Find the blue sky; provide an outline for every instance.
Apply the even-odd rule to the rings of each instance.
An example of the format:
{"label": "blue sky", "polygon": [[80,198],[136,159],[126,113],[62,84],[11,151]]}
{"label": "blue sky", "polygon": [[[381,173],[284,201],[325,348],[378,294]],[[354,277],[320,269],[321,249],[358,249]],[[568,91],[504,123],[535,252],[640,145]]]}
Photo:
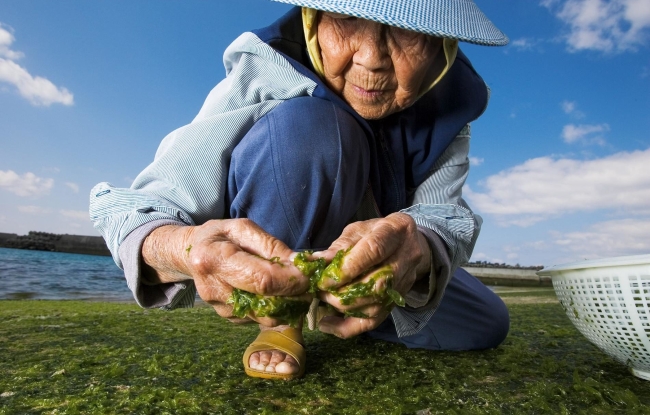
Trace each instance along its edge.
{"label": "blue sky", "polygon": [[[477,0],[478,5],[511,40],[511,45],[500,48],[461,45],[493,92],[488,110],[472,126],[471,172],[465,190],[466,200],[484,219],[483,230],[472,259],[527,265],[550,265],[587,258],[650,253],[650,2],[646,0]],[[266,26],[290,8],[267,0],[110,0],[9,0],[0,2],[0,231],[24,234],[31,230],[61,233],[96,235],[87,214],[89,188],[103,180],[124,188],[151,161],[160,140],[171,131],[193,119],[211,88],[225,76],[221,56],[227,45],[243,31]]]}

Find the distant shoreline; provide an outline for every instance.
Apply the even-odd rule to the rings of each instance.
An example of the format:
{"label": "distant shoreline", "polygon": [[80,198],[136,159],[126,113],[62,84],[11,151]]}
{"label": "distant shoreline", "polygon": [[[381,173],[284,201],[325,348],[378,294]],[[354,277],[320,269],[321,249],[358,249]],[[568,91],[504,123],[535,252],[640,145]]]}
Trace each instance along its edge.
{"label": "distant shoreline", "polygon": [[99,236],[82,236],[84,235],[55,234],[43,232],[30,231],[27,235],[19,235],[11,233],[0,233],[0,247],[5,248],[45,251],[104,256],[111,256],[110,252],[103,238]]}
{"label": "distant shoreline", "polygon": [[[99,236],[65,235],[42,232],[31,231],[26,235],[19,235],[11,233],[0,233],[0,247],[8,248],[73,253],[106,256],[110,256],[111,254],[103,238]],[[503,263],[491,263],[484,261],[476,261],[463,264],[462,267],[523,270],[540,271],[544,266],[532,266],[510,265]]]}
{"label": "distant shoreline", "polygon": [[492,263],[484,261],[477,261],[473,262],[469,262],[462,265],[462,267],[483,268],[509,269],[539,271],[545,267],[541,265],[533,266],[523,266],[518,264],[514,265],[510,265],[503,263]]}

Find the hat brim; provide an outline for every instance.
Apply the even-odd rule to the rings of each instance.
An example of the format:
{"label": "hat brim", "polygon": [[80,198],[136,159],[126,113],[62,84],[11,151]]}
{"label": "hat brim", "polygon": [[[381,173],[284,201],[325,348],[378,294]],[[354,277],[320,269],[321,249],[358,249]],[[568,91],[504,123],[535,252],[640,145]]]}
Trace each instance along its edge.
{"label": "hat brim", "polygon": [[377,0],[373,1],[363,0],[271,0],[278,2],[344,14],[439,37],[449,38],[480,45],[497,46],[506,45],[509,41],[508,37],[497,28],[483,13],[472,0]]}

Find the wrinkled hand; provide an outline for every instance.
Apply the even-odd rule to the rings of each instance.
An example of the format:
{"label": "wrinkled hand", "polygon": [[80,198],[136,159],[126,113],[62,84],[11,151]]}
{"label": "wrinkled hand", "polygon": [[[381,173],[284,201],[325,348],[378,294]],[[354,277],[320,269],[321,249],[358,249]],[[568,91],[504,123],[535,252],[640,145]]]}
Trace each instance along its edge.
{"label": "wrinkled hand", "polygon": [[[288,258],[293,252],[284,243],[268,234],[253,222],[247,219],[231,219],[229,220],[213,220],[199,226],[164,226],[156,229],[146,238],[142,250],[145,263],[150,266],[148,277],[154,282],[168,282],[193,279],[199,295],[204,301],[212,305],[218,314],[235,322],[244,322],[234,317],[231,306],[226,303],[235,287],[252,293],[269,296],[297,296],[305,301],[310,301],[312,296],[305,294],[309,286],[308,281]],[[283,323],[277,319],[250,316],[254,321],[267,326],[275,326]]]}
{"label": "wrinkled hand", "polygon": [[[390,313],[392,307],[386,308],[381,304],[381,300],[376,294],[382,292],[387,283],[386,266],[392,270],[392,287],[404,297],[414,284],[418,276],[428,275],[430,264],[428,243],[411,217],[401,213],[395,213],[384,218],[352,223],[345,228],[342,234],[327,250],[314,254],[328,260],[332,259],[338,250],[352,248],[345,257],[341,269],[340,282],[332,279],[323,281],[321,288],[326,289],[337,288],[339,292],[347,290],[352,284],[369,281],[379,275],[375,282],[373,294],[355,299],[351,304],[343,304],[337,296],[325,290],[319,294],[320,299],[328,303],[342,313],[347,313],[348,317],[328,316],[320,320],[319,330],[344,338],[352,337],[375,328],[385,320]],[[367,318],[353,317],[362,312]]]}

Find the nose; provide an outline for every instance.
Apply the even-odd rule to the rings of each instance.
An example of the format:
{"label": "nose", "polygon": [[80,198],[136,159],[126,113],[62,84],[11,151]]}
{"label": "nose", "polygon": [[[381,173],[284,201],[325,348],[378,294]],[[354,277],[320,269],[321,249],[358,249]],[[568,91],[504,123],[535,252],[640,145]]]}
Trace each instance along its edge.
{"label": "nose", "polygon": [[357,40],[358,48],[353,57],[353,63],[360,65],[370,71],[378,71],[388,69],[392,64],[387,43],[386,34],[386,26],[376,22],[366,21],[364,29],[357,32],[358,39]]}

